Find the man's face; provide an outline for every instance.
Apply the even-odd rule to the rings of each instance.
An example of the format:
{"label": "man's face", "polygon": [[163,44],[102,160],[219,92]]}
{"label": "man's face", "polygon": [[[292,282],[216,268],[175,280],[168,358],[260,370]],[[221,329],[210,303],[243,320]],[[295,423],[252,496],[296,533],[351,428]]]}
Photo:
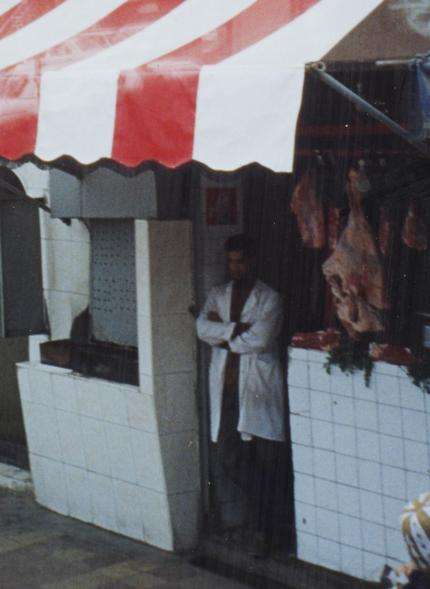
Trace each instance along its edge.
{"label": "man's face", "polygon": [[228,269],[231,279],[235,281],[239,281],[244,279],[250,276],[251,270],[251,260],[242,253],[244,252],[236,251],[227,252]]}

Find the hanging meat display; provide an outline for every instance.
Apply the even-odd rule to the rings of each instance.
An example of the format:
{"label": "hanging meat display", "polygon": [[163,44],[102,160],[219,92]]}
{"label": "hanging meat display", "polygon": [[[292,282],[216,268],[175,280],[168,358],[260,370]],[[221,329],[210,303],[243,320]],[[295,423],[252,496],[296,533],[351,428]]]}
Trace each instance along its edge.
{"label": "hanging meat display", "polygon": [[303,242],[306,247],[314,249],[322,249],[326,244],[323,206],[317,192],[317,184],[316,171],[311,168],[308,172],[303,175],[296,186],[294,190],[291,202],[291,210],[296,215],[299,231]]}
{"label": "hanging meat display", "polygon": [[362,170],[349,170],[347,190],[350,210],[347,226],[342,233],[332,254],[323,265],[323,273],[331,288],[334,299],[336,313],[351,338],[359,339],[362,334],[370,332],[379,332],[383,330],[382,311],[388,307],[384,291],[383,269],[371,228],[365,217],[362,207],[362,201],[369,187],[363,180]]}
{"label": "hanging meat display", "polygon": [[428,246],[427,233],[425,224],[423,218],[419,214],[415,199],[411,199],[405,220],[402,232],[402,241],[407,247],[421,251],[426,250]]}
{"label": "hanging meat display", "polygon": [[393,227],[389,214],[388,210],[386,206],[381,206],[379,210],[379,234],[378,238],[379,244],[379,249],[383,256],[386,256],[390,249]]}
{"label": "hanging meat display", "polygon": [[341,216],[341,212],[340,208],[334,206],[330,206],[328,210],[328,220],[327,224],[328,242],[329,249],[332,251],[334,250],[338,242],[340,231]]}

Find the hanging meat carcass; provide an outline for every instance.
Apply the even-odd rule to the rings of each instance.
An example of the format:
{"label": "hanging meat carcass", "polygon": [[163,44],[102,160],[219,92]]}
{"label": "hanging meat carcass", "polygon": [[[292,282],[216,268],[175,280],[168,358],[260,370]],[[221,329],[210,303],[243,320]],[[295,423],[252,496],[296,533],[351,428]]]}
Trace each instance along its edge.
{"label": "hanging meat carcass", "polygon": [[360,335],[370,332],[379,332],[383,330],[381,312],[388,307],[384,291],[383,270],[371,228],[366,219],[362,207],[362,200],[366,192],[361,191],[364,187],[360,180],[360,173],[353,169],[348,173],[348,184],[347,188],[350,207],[350,212],[347,225],[340,237],[333,253],[323,265],[323,272],[331,288],[334,298],[336,313],[352,339],[359,339]]}
{"label": "hanging meat carcass", "polygon": [[316,170],[310,169],[307,173],[303,175],[294,190],[291,202],[291,210],[296,216],[301,237],[303,242],[306,247],[314,249],[322,249],[325,245],[326,240],[325,236],[324,215],[322,204],[317,194]]}
{"label": "hanging meat carcass", "polygon": [[428,246],[427,233],[425,224],[422,217],[419,214],[417,204],[415,200],[411,199],[405,220],[402,232],[402,240],[407,247],[421,251],[426,250]]}
{"label": "hanging meat carcass", "polygon": [[387,206],[381,206],[379,212],[379,249],[383,256],[386,256],[389,251],[391,243],[393,229],[393,225],[390,218]]}
{"label": "hanging meat carcass", "polygon": [[327,231],[328,235],[328,244],[330,251],[334,250],[338,242],[340,230],[341,220],[341,211],[339,207],[330,206],[328,210],[328,227]]}

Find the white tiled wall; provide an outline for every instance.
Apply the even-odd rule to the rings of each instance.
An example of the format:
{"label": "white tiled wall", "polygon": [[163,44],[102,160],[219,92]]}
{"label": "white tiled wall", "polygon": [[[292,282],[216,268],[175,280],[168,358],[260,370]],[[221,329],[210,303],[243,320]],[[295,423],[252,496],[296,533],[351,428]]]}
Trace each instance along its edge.
{"label": "white tiled wall", "polygon": [[290,352],[289,377],[290,420],[293,449],[296,519],[299,558],[369,580],[377,580],[385,563],[396,563],[409,560],[400,531],[399,520],[404,504],[430,488],[430,398],[411,382],[402,368],[380,362],[376,363],[370,386],[366,388],[362,374],[346,375],[334,367],[329,376],[324,366],[326,353],[292,348]]}
{"label": "white tiled wall", "polygon": [[[48,212],[40,211],[42,270],[44,294],[48,313],[52,339],[61,339],[69,337],[73,319],[88,305],[89,297],[89,268],[90,256],[88,231],[83,223],[77,220],[72,220],[71,225],[67,225],[58,219],[52,219]],[[13,169],[21,180],[28,195],[34,197],[45,197],[49,206],[49,170],[41,170],[31,163],[27,163]]]}

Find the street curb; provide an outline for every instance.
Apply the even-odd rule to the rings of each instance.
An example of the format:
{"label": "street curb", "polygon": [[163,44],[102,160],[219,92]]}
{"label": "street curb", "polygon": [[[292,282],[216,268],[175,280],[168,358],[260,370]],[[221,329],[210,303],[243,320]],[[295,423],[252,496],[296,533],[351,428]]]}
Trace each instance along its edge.
{"label": "street curb", "polygon": [[0,488],[6,488],[10,490],[22,492],[33,491],[33,484],[30,472],[5,463],[0,463]]}

